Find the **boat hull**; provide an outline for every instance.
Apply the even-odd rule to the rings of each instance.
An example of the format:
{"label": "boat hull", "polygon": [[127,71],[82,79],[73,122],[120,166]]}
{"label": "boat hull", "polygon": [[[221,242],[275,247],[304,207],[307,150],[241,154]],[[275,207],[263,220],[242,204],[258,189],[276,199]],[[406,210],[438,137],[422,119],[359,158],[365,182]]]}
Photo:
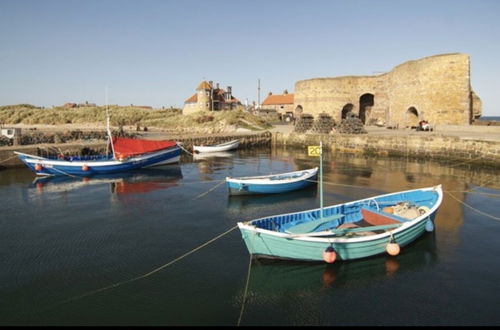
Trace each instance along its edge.
{"label": "boat hull", "polygon": [[193,146],[193,151],[195,152],[202,153],[219,152],[233,150],[237,148],[238,148],[240,142],[237,140],[233,141],[232,141],[225,143],[216,145],[206,146]]}
{"label": "boat hull", "polygon": [[[318,173],[317,168],[312,170],[291,172],[286,174],[300,173],[303,172],[303,176],[296,179],[275,180],[255,179],[258,177],[236,178],[226,178],[226,187],[227,185],[229,195],[242,195],[265,194],[276,194],[289,192],[305,188],[316,183]],[[275,177],[279,177],[281,175],[275,175]],[[266,177],[272,177],[271,175]]]}
{"label": "boat hull", "polygon": [[170,164],[176,163],[180,161],[181,148],[178,145],[168,149],[132,157],[122,161],[104,158],[98,159],[82,159],[66,160],[52,159],[25,154],[17,152],[16,153],[21,161],[36,174],[41,176],[56,175],[64,175],[87,176],[99,174],[108,174],[133,170],[155,166]]}
{"label": "boat hull", "polygon": [[[256,258],[264,258],[309,261],[324,261],[324,252],[331,246],[335,252],[337,260],[350,260],[364,258],[387,253],[386,249],[389,243],[395,242],[401,247],[407,246],[416,240],[426,232],[426,226],[429,220],[433,222],[442,200],[441,186],[437,186],[435,194],[427,203],[428,211],[414,219],[403,222],[397,225],[390,225],[392,230],[380,230],[364,235],[341,235],[331,232],[327,235],[322,235],[327,227],[318,229],[318,233],[291,234],[287,231],[273,228],[274,227],[286,227],[288,219],[299,222],[303,220],[305,215],[319,215],[319,209],[310,210],[282,215],[277,215],[246,222],[238,222],[238,226],[249,253]],[[382,205],[384,200],[388,200],[391,196],[400,197],[396,194],[387,194],[380,200],[376,197],[348,203],[327,207],[322,211],[336,219],[330,225],[337,228],[342,222],[347,223],[359,220],[360,209],[366,206]],[[341,221],[339,216],[331,216],[345,211],[345,217]]]}

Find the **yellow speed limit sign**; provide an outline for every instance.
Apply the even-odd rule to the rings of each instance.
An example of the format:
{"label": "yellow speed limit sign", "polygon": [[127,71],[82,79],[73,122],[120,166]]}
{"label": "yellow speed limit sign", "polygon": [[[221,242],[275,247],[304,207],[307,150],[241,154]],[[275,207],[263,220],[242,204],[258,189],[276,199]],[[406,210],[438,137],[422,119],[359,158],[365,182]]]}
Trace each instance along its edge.
{"label": "yellow speed limit sign", "polygon": [[319,146],[308,146],[308,156],[318,156],[318,158],[321,154],[321,147]]}

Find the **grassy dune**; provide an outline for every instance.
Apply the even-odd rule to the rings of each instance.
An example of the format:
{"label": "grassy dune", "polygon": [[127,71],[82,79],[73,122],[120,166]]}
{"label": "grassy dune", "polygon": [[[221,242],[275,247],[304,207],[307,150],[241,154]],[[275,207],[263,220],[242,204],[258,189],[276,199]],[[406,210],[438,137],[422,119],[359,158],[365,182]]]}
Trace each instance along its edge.
{"label": "grassy dune", "polygon": [[[224,111],[206,112],[187,115],[182,115],[181,109],[146,109],[135,107],[108,106],[111,126],[135,126],[175,130],[181,132],[191,132],[195,131],[212,132],[222,131],[229,125],[234,125],[251,129],[256,126],[263,128],[272,127],[264,119],[243,111]],[[106,108],[98,106],[94,107],[65,108],[61,107],[40,108],[27,104],[0,106],[0,124],[5,125],[19,124],[32,125],[90,124],[105,125],[106,121]]]}

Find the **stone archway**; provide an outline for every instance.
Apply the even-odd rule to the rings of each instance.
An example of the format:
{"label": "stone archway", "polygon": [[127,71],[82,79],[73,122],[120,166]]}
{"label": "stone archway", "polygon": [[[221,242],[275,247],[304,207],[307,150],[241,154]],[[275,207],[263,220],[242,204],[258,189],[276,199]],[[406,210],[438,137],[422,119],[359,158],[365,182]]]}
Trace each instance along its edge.
{"label": "stone archway", "polygon": [[364,124],[370,123],[371,111],[371,109],[374,104],[374,95],[369,93],[366,93],[361,96],[359,100],[359,118],[363,123]]}
{"label": "stone archway", "polygon": [[354,105],[350,103],[347,104],[343,106],[341,113],[341,120],[345,119],[346,118],[348,113],[353,111],[354,107]]}
{"label": "stone archway", "polygon": [[299,118],[300,116],[303,112],[303,107],[300,105],[298,105],[295,109],[294,116],[295,118]]}
{"label": "stone archway", "polygon": [[406,126],[410,128],[419,126],[418,125],[418,121],[419,117],[418,110],[414,107],[413,106],[408,108],[405,114],[406,120]]}

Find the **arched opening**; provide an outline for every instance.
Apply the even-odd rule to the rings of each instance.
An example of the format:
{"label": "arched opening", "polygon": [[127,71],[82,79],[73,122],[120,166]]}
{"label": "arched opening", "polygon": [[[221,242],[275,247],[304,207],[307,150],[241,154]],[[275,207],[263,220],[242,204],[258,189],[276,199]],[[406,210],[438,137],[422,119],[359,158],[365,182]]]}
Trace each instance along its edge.
{"label": "arched opening", "polygon": [[299,117],[300,117],[300,116],[303,112],[303,107],[300,105],[298,105],[295,109],[295,114],[294,114],[296,118]]}
{"label": "arched opening", "polygon": [[418,116],[419,118],[418,112],[416,108],[412,106],[406,111],[406,126],[412,128],[417,127],[418,125]]}
{"label": "arched opening", "polygon": [[346,118],[348,113],[350,112],[354,109],[354,105],[350,103],[348,103],[342,108],[341,115],[341,120],[345,119]]}
{"label": "arched opening", "polygon": [[371,109],[374,104],[374,95],[369,93],[366,93],[361,96],[359,100],[359,117],[363,124],[370,123]]}

